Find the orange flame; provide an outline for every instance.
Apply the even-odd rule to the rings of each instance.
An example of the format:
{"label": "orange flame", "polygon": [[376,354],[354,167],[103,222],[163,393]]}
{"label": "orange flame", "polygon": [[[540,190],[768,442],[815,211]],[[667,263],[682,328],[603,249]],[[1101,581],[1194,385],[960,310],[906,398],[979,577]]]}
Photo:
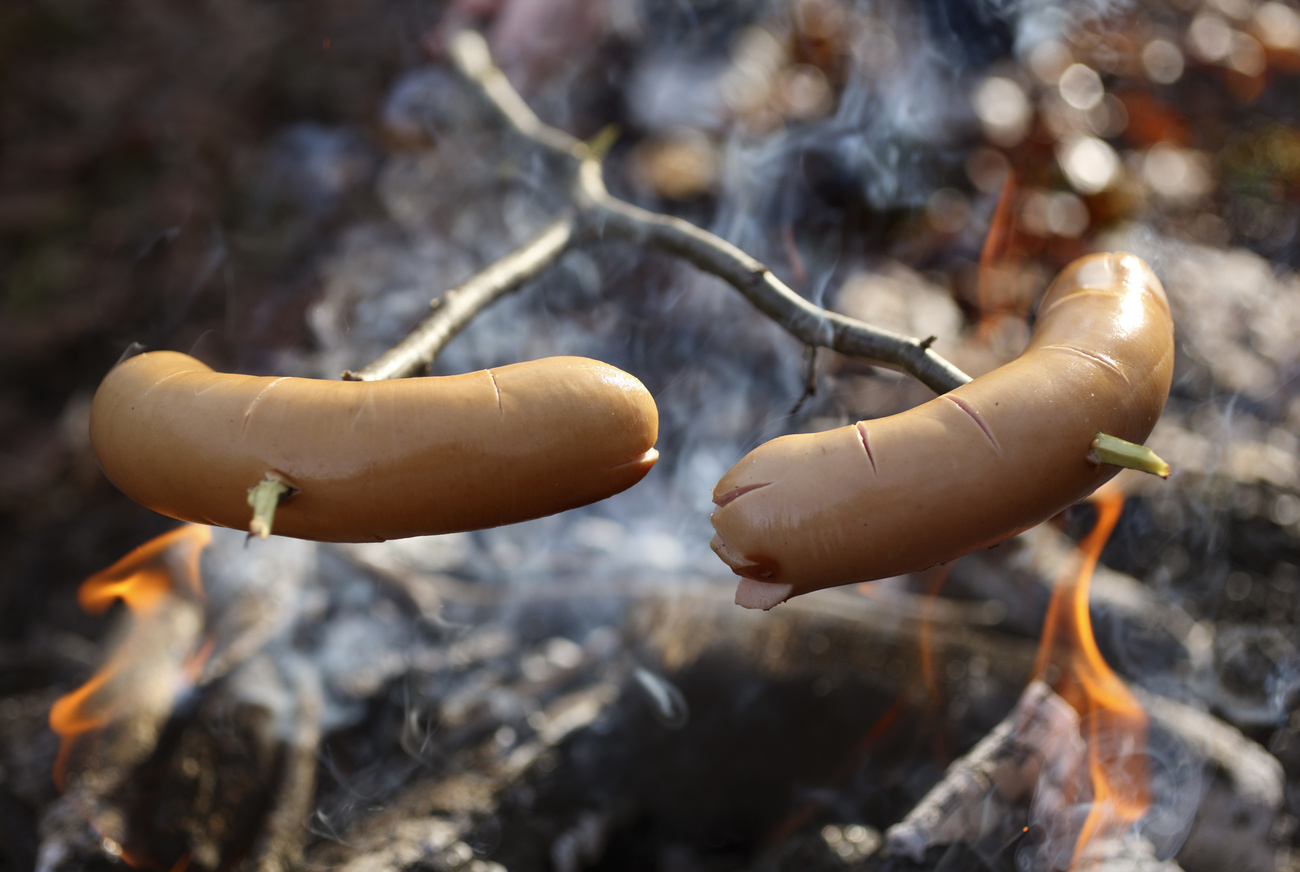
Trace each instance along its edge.
{"label": "orange flame", "polygon": [[[124,603],[137,621],[147,621],[175,594],[202,597],[199,569],[200,554],[211,539],[211,528],[190,524],[164,534],[139,547],[110,567],[89,578],[79,589],[79,603],[87,612],[100,613],[118,599]],[[106,663],[82,686],[57,700],[51,709],[48,723],[62,739],[55,766],[55,784],[64,790],[68,756],[80,737],[118,720],[131,696],[114,691],[114,678],[128,673],[132,664],[129,650],[123,646],[110,655]],[[185,672],[192,680],[201,661],[188,663]]]}
{"label": "orange flame", "polygon": [[1105,488],[1093,497],[1098,513],[1096,526],[1080,545],[1083,559],[1075,578],[1058,584],[1050,603],[1034,673],[1042,680],[1051,665],[1059,672],[1053,689],[1079,712],[1087,743],[1092,802],[1074,850],[1071,868],[1075,868],[1086,846],[1096,836],[1123,830],[1141,818],[1148,808],[1150,785],[1145,753],[1147,719],[1142,707],[1102,658],[1091,628],[1088,606],[1090,583],[1102,550],[1114,528],[1123,507],[1123,497],[1118,490]]}
{"label": "orange flame", "polygon": [[980,316],[978,335],[980,339],[987,341],[998,319],[1007,313],[1010,304],[995,298],[995,287],[1005,283],[1001,280],[1014,269],[1013,246],[1016,234],[1016,216],[1014,206],[1018,199],[1018,181],[1014,169],[1009,169],[1003,183],[984,243],[979,260],[977,293]]}

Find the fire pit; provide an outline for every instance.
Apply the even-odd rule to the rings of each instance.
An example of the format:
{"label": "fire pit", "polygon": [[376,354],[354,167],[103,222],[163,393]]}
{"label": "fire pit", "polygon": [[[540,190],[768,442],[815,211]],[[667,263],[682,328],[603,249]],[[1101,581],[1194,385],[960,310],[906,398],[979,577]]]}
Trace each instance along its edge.
{"label": "fire pit", "polygon": [[[1291,868],[1296,770],[1298,460],[1294,185],[1300,141],[1289,89],[1300,66],[1300,12],[1279,2],[1155,6],[841,3],[809,0],[772,7],[598,3],[451,5],[435,18],[394,3],[379,12],[340,1],[307,22],[291,10],[177,14],[132,8],[97,34],[85,9],[20,13],[45,55],[10,53],[11,82],[55,72],[54,84],[7,97],[23,134],[5,134],[4,258],[15,316],[3,326],[15,385],[3,398],[10,450],[0,755],[0,854],[7,869],[500,869],[1267,870]],[[325,544],[169,523],[125,501],[100,479],[84,437],[90,391],[131,340],[193,353],[228,370],[333,378],[349,368],[362,378],[461,372],[560,353],[600,358],[641,378],[660,405],[659,465],[635,488],[584,509],[493,530],[371,544]],[[1063,265],[1092,250],[1131,250],[1151,263],[1169,291],[1178,338],[1172,399],[1148,443],[1174,467],[1169,480],[1121,476],[1122,503],[1104,494],[1013,540],[917,575],[810,593],[762,613],[734,606],[735,581],[708,548],[711,486],[747,449],[777,434],[821,430],[906,409],[951,386],[939,359],[978,375],[1021,351],[1041,291]],[[834,350],[752,295],[766,281],[815,306],[914,338],[903,376]],[[485,49],[456,36],[468,24],[485,28]],[[590,199],[595,165],[611,200]]]}

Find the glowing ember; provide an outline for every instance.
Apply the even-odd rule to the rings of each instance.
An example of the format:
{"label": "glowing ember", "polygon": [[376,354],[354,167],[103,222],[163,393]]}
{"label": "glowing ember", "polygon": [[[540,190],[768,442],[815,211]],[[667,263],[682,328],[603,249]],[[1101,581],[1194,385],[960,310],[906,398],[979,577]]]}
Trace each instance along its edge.
{"label": "glowing ember", "polygon": [[[1109,669],[1098,650],[1089,619],[1088,599],[1093,570],[1122,510],[1123,498],[1116,489],[1104,488],[1093,497],[1098,514],[1096,526],[1080,546],[1082,561],[1076,576],[1057,585],[1049,607],[1035,671],[1036,678],[1045,678],[1050,666],[1057,674],[1053,689],[1079,712],[1088,747],[1088,760],[1092,792],[1091,805],[1074,850],[1071,868],[1076,867],[1084,849],[1095,836],[1121,831],[1138,821],[1149,808],[1150,783],[1145,755],[1147,716],[1120,679]],[[1072,802],[1087,802],[1086,794],[1067,798]]]}
{"label": "glowing ember", "polygon": [[[136,625],[133,630],[154,620],[166,603],[177,597],[193,599],[202,597],[199,570],[200,554],[211,538],[210,527],[188,524],[142,545],[112,566],[88,579],[79,590],[79,602],[86,611],[99,614],[119,599],[127,606]],[[152,652],[132,643],[130,634],[87,683],[56,701],[49,715],[50,726],[62,739],[54,776],[59,789],[64,789],[68,757],[80,738],[120,719],[130,707],[169,709],[182,684],[192,682],[204,656],[187,651],[180,677],[164,682],[139,680],[141,673],[152,665],[147,660]]]}

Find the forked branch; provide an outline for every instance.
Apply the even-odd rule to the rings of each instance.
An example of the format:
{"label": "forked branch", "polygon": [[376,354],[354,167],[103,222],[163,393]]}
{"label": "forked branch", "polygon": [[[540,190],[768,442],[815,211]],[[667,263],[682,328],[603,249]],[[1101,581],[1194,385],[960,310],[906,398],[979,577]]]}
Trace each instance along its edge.
{"label": "forked branch", "polygon": [[601,162],[595,152],[580,140],[539,120],[492,61],[485,42],[478,33],[463,31],[448,42],[452,63],[468,82],[471,93],[515,139],[542,157],[561,182],[567,182],[571,211],[548,225],[534,238],[434,301],[434,308],[411,333],[373,363],[345,378],[368,381],[423,373],[444,347],[483,307],[540,274],[578,242],[616,240],[653,248],[676,256],[729,283],[761,311],[806,346],[819,347],[907,373],[941,394],[971,379],[931,348],[930,341],[901,335],[823,309],[800,297],[761,263],[732,244],[681,219],[646,210],[611,196],[603,183]]}

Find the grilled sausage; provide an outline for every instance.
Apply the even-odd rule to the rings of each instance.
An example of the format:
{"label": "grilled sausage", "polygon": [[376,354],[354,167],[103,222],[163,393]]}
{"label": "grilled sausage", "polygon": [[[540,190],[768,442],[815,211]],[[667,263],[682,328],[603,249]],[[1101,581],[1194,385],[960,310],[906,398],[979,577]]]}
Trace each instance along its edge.
{"label": "grilled sausage", "polygon": [[713,549],[741,578],[736,602],[747,607],[770,608],[788,597],[827,587],[917,571],[998,542],[1039,523],[1091,493],[1119,470],[1087,459],[1092,440],[1099,431],[1139,444],[1149,435],[1166,402],[1173,372],[1173,325],[1165,293],[1153,271],[1134,254],[1116,253],[1084,257],[1063,270],[1042,301],[1031,341],[1020,358],[908,412],[813,434],[784,436],[760,446],[738,462],[714,488]]}
{"label": "grilled sausage", "polygon": [[655,463],[658,416],[653,399],[637,379],[609,365],[581,358],[557,357],[456,376],[365,382],[260,377],[219,373],[187,355],[162,350],[130,358],[111,370],[94,397],[90,422],[91,444],[104,472],[124,493],[147,507],[176,519],[246,529],[252,516],[246,492],[270,473],[297,490],[276,512],[274,533],[324,541],[368,541],[485,528],[545,516],[605,498],[636,484]]}

